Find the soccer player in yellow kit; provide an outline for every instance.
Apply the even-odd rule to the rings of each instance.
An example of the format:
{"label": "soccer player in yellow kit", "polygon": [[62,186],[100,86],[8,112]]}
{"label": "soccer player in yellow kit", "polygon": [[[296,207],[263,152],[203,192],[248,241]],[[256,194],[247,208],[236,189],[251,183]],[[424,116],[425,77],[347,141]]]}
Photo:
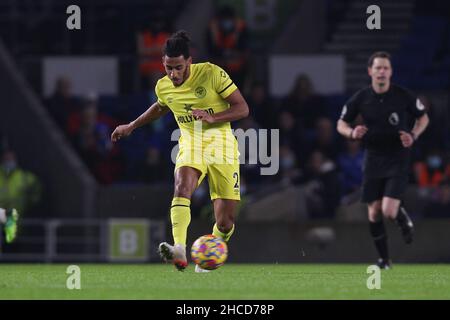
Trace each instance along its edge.
{"label": "soccer player in yellow kit", "polygon": [[[176,268],[181,271],[187,267],[186,248],[187,231],[190,221],[190,200],[193,193],[207,174],[210,190],[210,195],[213,203],[216,222],[213,227],[213,234],[228,241],[234,231],[234,218],[240,195],[239,153],[236,139],[232,133],[230,122],[244,118],[249,114],[248,106],[239,90],[224,70],[211,63],[192,64],[192,58],[189,52],[189,37],[185,31],[178,31],[166,41],[162,59],[167,75],[158,81],[155,89],[158,99],[149,109],[136,119],[128,124],[118,126],[111,135],[112,142],[131,134],[133,130],[159,118],[171,110],[181,131],[179,147],[175,168],[175,177],[174,194],[170,212],[174,245],[164,242],[159,245],[160,254],[164,260],[173,262]],[[196,272],[205,271],[196,266]]]}

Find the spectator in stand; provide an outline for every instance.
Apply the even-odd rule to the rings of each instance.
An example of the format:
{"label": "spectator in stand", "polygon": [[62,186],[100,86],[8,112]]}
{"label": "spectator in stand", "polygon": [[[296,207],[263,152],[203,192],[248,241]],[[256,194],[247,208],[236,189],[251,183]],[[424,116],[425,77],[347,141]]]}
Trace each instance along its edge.
{"label": "spectator in stand", "polygon": [[435,188],[439,186],[446,181],[450,181],[450,164],[446,163],[442,154],[437,148],[426,155],[425,161],[418,161],[414,163],[414,172],[415,180],[418,186],[422,188]]}
{"label": "spectator in stand", "polygon": [[342,191],[343,195],[347,195],[359,190],[362,183],[362,168],[364,156],[364,153],[361,147],[361,142],[357,140],[346,140],[345,145],[345,151],[341,152],[338,156],[338,166],[340,170],[341,174],[341,181]]}
{"label": "spectator in stand", "polygon": [[427,154],[424,161],[418,161],[414,163],[414,174],[416,182],[419,187],[418,197],[425,202],[423,212],[425,212],[427,218],[446,218],[450,217],[450,163],[447,162],[442,152],[438,149],[434,149]]}
{"label": "spectator in stand", "polygon": [[96,100],[91,97],[85,100],[81,111],[79,115],[74,115],[72,121],[74,133],[72,137],[73,143],[75,147],[86,164],[98,181],[102,184],[110,184],[118,180],[121,176],[124,170],[123,165],[123,158],[117,144],[112,144],[109,137],[112,131],[114,120],[105,115],[98,113]]}
{"label": "spectator in stand", "polygon": [[170,35],[170,29],[168,26],[163,12],[162,12],[155,15],[155,16],[146,27],[142,28],[137,34],[137,47],[139,62],[139,71],[141,78],[141,87],[145,89],[151,88],[151,92],[156,84],[157,80],[165,75],[165,71],[161,59],[163,48]]}
{"label": "spectator in stand", "polygon": [[315,129],[313,133],[313,139],[309,141],[309,145],[305,153],[307,157],[311,154],[313,150],[318,150],[322,152],[325,156],[334,162],[337,162],[337,157],[342,148],[341,144],[341,140],[336,136],[333,122],[328,118],[322,117],[317,119],[315,125]]}
{"label": "spectator in stand", "polygon": [[302,133],[303,131],[298,122],[290,112],[285,111],[280,113],[278,120],[278,127],[280,131],[280,144],[289,146],[290,149],[292,149],[301,164],[305,161],[303,154],[305,149],[305,145],[303,140]]}
{"label": "spectator in stand", "polygon": [[318,119],[327,115],[327,111],[325,102],[322,96],[318,95],[314,91],[313,85],[309,77],[304,74],[300,74],[296,80],[293,88],[288,96],[282,100],[281,105],[282,110],[290,112],[294,116],[296,120],[301,122],[301,126],[309,131],[313,131],[316,123]]}
{"label": "spectator in stand", "polygon": [[249,52],[247,45],[248,41],[247,29],[245,21],[236,15],[234,8],[226,5],[220,8],[214,18],[210,21],[207,36],[207,42],[209,54],[211,58],[211,62],[221,66],[230,76],[238,87],[243,87],[245,80],[246,66],[248,58]]}
{"label": "spectator in stand", "polygon": [[150,145],[146,150],[146,155],[144,160],[138,167],[136,178],[136,180],[146,183],[159,183],[168,181],[170,176],[172,172],[171,167],[166,164],[163,160],[160,150],[156,146]]}
{"label": "spectator in stand", "polygon": [[339,152],[342,148],[339,140],[335,133],[334,126],[333,122],[327,118],[319,118],[316,123],[316,148],[320,150],[327,157],[335,162],[337,158]]}
{"label": "spectator in stand", "polygon": [[278,176],[281,180],[280,181],[282,185],[286,185],[295,184],[299,180],[301,176],[301,172],[298,167],[296,156],[293,150],[287,145],[281,145],[279,150],[280,162],[280,171]]}
{"label": "spectator in stand", "polygon": [[335,163],[326,157],[322,152],[315,150],[311,154],[302,178],[299,182],[304,184],[306,193],[306,200],[310,218],[334,218],[336,209],[339,204],[340,198],[340,184]]}
{"label": "spectator in stand", "polygon": [[55,121],[60,127],[64,132],[67,132],[67,123],[69,115],[73,112],[78,110],[80,106],[80,102],[77,98],[73,96],[71,89],[71,83],[68,77],[63,76],[58,78],[55,85],[55,89],[53,94],[46,102],[48,110]]}
{"label": "spectator in stand", "polygon": [[257,122],[261,128],[270,129],[277,127],[276,118],[277,120],[277,108],[275,102],[267,93],[267,91],[263,83],[256,82],[252,85],[249,96],[247,99],[248,103],[251,107],[251,112],[253,117]]}
{"label": "spectator in stand", "polygon": [[80,108],[70,113],[68,117],[67,124],[67,131],[68,135],[72,138],[79,133],[83,121],[83,117],[86,117],[87,113],[90,113],[91,117],[95,117],[95,122],[107,127],[110,129],[117,125],[117,120],[108,115],[98,111],[98,98],[96,93],[90,92],[80,100]]}

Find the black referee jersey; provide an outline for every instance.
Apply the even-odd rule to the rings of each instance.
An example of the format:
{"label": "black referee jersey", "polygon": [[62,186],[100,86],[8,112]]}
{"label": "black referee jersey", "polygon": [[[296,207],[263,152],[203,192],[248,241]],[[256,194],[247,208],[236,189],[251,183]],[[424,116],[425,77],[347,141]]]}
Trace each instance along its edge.
{"label": "black referee jersey", "polygon": [[411,148],[404,148],[401,142],[399,131],[411,132],[416,119],[424,115],[425,109],[423,105],[412,92],[404,88],[391,83],[388,91],[382,94],[377,94],[371,86],[360,90],[351,97],[344,106],[340,118],[347,123],[352,123],[360,114],[364,124],[368,129],[362,141],[366,149],[364,164],[364,174],[366,178],[381,178],[399,176],[408,174]]}

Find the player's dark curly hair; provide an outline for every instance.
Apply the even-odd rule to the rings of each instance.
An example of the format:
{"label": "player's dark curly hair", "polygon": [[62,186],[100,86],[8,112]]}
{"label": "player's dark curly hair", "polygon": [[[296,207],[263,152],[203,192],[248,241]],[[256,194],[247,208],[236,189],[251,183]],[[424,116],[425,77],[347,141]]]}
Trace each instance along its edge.
{"label": "player's dark curly hair", "polygon": [[185,59],[189,58],[190,56],[189,44],[191,40],[187,32],[183,30],[180,30],[175,33],[171,35],[171,37],[167,40],[163,50],[163,54],[169,57],[178,57],[181,55],[183,55]]}

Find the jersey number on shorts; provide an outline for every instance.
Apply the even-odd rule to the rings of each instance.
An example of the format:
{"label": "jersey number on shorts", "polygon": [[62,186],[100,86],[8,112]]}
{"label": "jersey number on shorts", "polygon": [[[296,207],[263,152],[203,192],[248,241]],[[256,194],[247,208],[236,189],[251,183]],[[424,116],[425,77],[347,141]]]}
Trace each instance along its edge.
{"label": "jersey number on shorts", "polygon": [[234,188],[239,188],[239,176],[237,172],[236,172],[233,174],[233,178],[237,179],[236,180],[236,184],[235,182]]}

